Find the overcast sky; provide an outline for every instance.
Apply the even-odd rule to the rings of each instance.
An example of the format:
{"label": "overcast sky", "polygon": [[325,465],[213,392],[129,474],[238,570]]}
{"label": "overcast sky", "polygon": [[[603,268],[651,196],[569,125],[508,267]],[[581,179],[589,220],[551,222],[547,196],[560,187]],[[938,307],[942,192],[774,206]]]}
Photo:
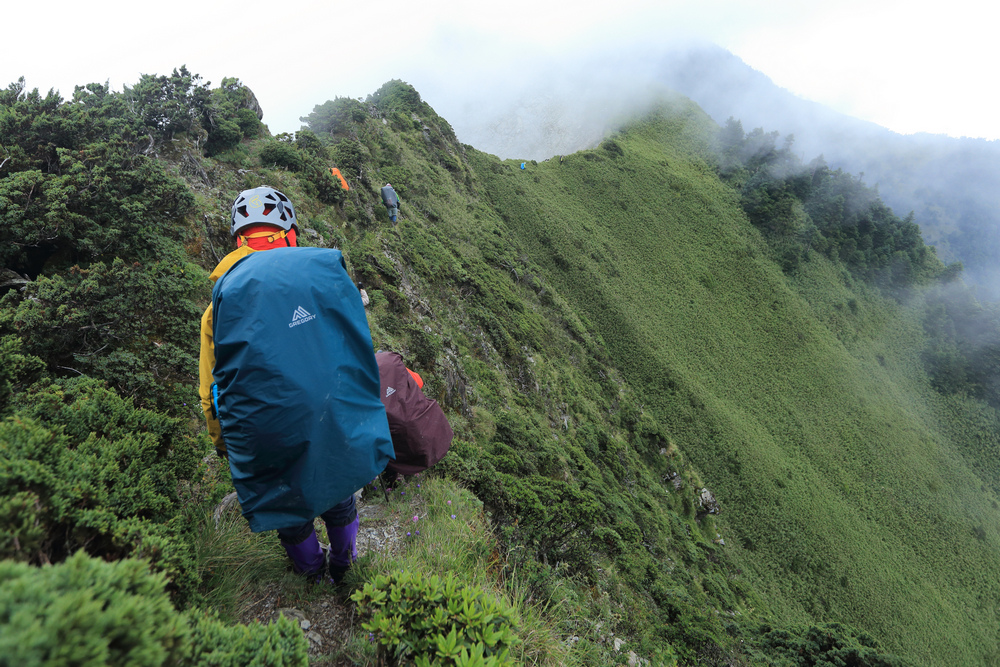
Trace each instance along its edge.
{"label": "overcast sky", "polygon": [[[258,95],[271,133],[294,132],[315,105],[336,97],[364,97],[392,78],[401,78],[417,87],[443,72],[468,72],[451,76],[455,96],[490,81],[479,72],[512,77],[530,76],[531,60],[568,57],[599,44],[676,43],[699,39],[717,43],[795,94],[904,134],[922,132],[999,139],[996,26],[1000,11],[988,4],[966,0],[933,3],[889,0],[840,0],[834,4],[797,0],[601,0],[509,0],[494,3],[393,0],[379,2],[302,0],[225,2],[186,0],[149,4],[111,0],[54,0],[41,4],[19,2],[4,9],[4,35],[0,43],[0,86],[24,77],[29,88],[57,89],[68,99],[77,84],[108,81],[115,90],[134,83],[141,74],[166,74],[183,64],[217,86],[224,76],[238,77]],[[449,87],[437,85],[434,95],[444,95]]]}

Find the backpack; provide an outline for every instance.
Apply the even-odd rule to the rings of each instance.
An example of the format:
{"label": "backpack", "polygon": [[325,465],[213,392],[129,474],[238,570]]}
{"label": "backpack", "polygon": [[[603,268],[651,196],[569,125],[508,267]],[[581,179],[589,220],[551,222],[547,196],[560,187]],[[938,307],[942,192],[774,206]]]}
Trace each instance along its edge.
{"label": "backpack", "polygon": [[434,465],[446,455],[452,442],[453,432],[447,419],[437,402],[426,397],[411,371],[405,365],[400,355],[392,352],[379,352],[375,355],[379,370],[381,399],[384,404],[395,453],[395,460],[389,462],[385,472],[393,474],[413,475]]}
{"label": "backpack", "polygon": [[379,390],[379,373],[361,297],[349,276],[340,250],[317,248],[277,248],[245,256],[215,283],[212,295],[217,411],[240,504],[253,532],[300,526],[339,503],[380,474],[393,455],[391,437]]}
{"label": "backpack", "polygon": [[395,191],[389,184],[381,188],[381,197],[385,206],[391,208],[398,207],[399,203],[398,197]]}

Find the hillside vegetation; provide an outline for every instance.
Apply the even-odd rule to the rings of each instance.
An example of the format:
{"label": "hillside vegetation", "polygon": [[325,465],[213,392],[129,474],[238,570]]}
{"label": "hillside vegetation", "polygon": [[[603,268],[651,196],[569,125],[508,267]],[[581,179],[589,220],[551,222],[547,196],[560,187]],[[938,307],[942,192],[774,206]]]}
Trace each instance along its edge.
{"label": "hillside vegetation", "polygon": [[[998,425],[987,356],[956,323],[975,320],[987,341],[994,321],[923,243],[913,222],[899,219],[859,182],[820,163],[801,166],[762,134],[717,126],[688,100],[670,98],[593,149],[541,162],[504,161],[459,143],[450,127],[406,83],[391,81],[363,101],[339,98],[316,106],[297,135],[271,137],[259,120],[253,95],[234,78],[214,90],[183,68],[169,77],[146,77],[120,95],[91,84],[66,101],[11,85],[0,97],[0,191],[6,295],[0,301],[0,503],[1,587],[19,591],[0,611],[5,636],[33,636],[28,617],[57,632],[71,621],[42,591],[75,588],[85,600],[130,598],[157,610],[158,634],[124,617],[104,618],[89,634],[157,636],[143,663],[121,657],[111,664],[196,664],[214,642],[234,665],[250,652],[265,664],[305,664],[305,641],[288,625],[234,627],[231,609],[253,586],[220,595],[219,549],[257,549],[249,534],[221,543],[203,517],[231,487],[204,434],[196,393],[196,321],[209,296],[207,274],[228,248],[228,205],[239,190],[265,183],[285,191],[296,205],[303,245],[338,247],[372,299],[368,311],[375,347],[400,351],[446,410],[457,438],[423,494],[464,511],[428,511],[424,536],[397,559],[365,558],[340,603],[368,605],[382,588],[437,596],[433,575],[457,574],[446,593],[496,611],[498,640],[468,630],[472,658],[439,643],[438,664],[503,664],[503,658],[545,664],[870,665],[998,664],[1000,591]],[[420,658],[374,610],[372,633],[314,660],[334,665]],[[391,224],[377,193],[386,181],[401,195],[400,220]],[[35,643],[20,664],[46,664],[45,642]],[[338,166],[352,187],[346,192],[329,175]]]}
{"label": "hillside vegetation", "polygon": [[926,241],[933,243],[942,259],[962,261],[965,281],[975,286],[982,298],[1000,300],[995,262],[998,251],[1000,172],[1000,142],[920,133],[903,135],[801,98],[778,85],[733,54],[715,45],[677,47],[666,42],[638,42],[576,53],[571,57],[544,62],[531,52],[511,55],[523,61],[507,66],[526,73],[513,81],[457,91],[450,85],[462,73],[442,67],[420,77],[419,88],[451,122],[462,139],[483,151],[514,159],[540,159],[596,146],[607,132],[617,126],[623,114],[644,113],[662,89],[674,90],[690,98],[721,126],[730,118],[739,119],[748,129],[760,127],[795,138],[795,151],[806,159],[822,155],[829,164],[876,188],[883,201],[903,217],[912,211]]}
{"label": "hillside vegetation", "polygon": [[[970,428],[970,406],[959,398],[943,399],[929,390],[920,357],[924,335],[914,310],[884,297],[825,256],[810,249],[791,276],[784,275],[735,206],[733,193],[708,175],[703,161],[683,150],[691,123],[674,116],[643,121],[612,140],[617,147],[540,164],[527,176],[510,166],[491,180],[487,190],[530,256],[547,268],[545,274],[602,336],[610,355],[651,416],[669,432],[715,492],[725,510],[720,517],[734,560],[753,574],[755,586],[779,616],[789,620],[823,619],[848,621],[887,641],[895,652],[932,664],[946,664],[948,655],[962,655],[971,665],[995,660],[992,621],[996,603],[996,547],[989,536],[997,529],[994,496],[964,457],[968,433],[952,438],[957,424]],[[948,619],[940,632],[926,632],[930,621]],[[983,610],[980,623],[969,621],[973,609]],[[995,444],[978,454],[992,456]]]}

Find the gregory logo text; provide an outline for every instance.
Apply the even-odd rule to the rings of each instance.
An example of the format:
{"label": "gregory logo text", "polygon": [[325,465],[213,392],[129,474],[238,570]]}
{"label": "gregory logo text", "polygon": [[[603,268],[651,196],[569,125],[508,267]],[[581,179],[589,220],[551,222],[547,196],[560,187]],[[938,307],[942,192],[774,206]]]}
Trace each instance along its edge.
{"label": "gregory logo text", "polygon": [[311,314],[300,306],[294,310],[292,320],[289,325],[290,328],[303,324],[316,318],[316,316]]}

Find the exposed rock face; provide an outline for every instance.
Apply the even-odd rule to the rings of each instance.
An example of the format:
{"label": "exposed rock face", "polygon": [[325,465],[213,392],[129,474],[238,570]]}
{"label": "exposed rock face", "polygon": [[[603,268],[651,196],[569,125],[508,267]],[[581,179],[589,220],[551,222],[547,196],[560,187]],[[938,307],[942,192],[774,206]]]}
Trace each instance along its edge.
{"label": "exposed rock face", "polygon": [[238,105],[238,108],[247,108],[254,112],[259,120],[263,120],[263,111],[253,91],[247,86],[243,85],[241,91],[243,94],[243,98]]}
{"label": "exposed rock face", "polygon": [[700,492],[699,502],[702,512],[709,514],[718,514],[720,510],[719,504],[714,496],[708,488],[702,488]]}
{"label": "exposed rock face", "polygon": [[28,279],[12,270],[5,268],[0,268],[0,288],[20,287],[30,282]]}

